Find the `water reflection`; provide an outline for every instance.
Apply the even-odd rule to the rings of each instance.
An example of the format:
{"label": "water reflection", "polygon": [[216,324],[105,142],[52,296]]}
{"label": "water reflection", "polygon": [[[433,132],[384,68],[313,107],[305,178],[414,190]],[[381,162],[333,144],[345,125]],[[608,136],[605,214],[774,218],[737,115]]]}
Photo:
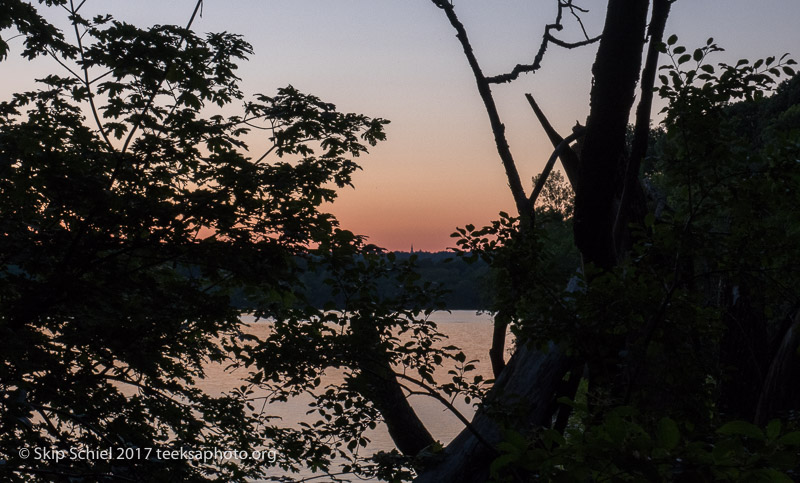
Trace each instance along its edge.
{"label": "water reflection", "polygon": [[[477,314],[473,311],[451,311],[432,314],[431,318],[438,326],[440,332],[449,338],[442,345],[456,345],[463,351],[468,360],[478,360],[475,370],[470,375],[481,375],[486,379],[492,379],[491,367],[488,356],[492,331],[491,316],[487,314]],[[430,397],[419,395],[410,396],[410,403],[435,439],[446,445],[463,429],[463,424],[439,402]],[[287,403],[272,404],[267,407],[267,413],[281,418],[282,424],[293,425],[302,421],[311,422],[314,418],[305,414],[312,399],[310,395],[304,394],[290,399]],[[215,365],[207,367],[207,378],[200,385],[207,393],[219,394],[241,385],[240,378],[246,375],[244,371],[226,371],[224,365]],[[365,454],[392,450],[394,446],[385,426],[380,426],[366,435],[370,440],[370,444],[361,450]],[[265,337],[271,329],[271,324],[267,322],[250,323],[250,331],[260,337]],[[341,371],[327,371],[321,387],[342,382]],[[463,415],[470,419],[474,412],[472,405],[459,400],[453,404]],[[439,382],[446,382],[446,369],[435,375]],[[254,394],[258,397],[267,394]]]}

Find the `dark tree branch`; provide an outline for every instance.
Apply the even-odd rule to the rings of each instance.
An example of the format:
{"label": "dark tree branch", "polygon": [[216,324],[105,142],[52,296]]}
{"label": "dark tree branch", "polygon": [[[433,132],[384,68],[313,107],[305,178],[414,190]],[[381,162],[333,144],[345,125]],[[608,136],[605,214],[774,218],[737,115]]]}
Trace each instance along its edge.
{"label": "dark tree branch", "polygon": [[549,158],[544,168],[530,197],[529,203],[533,207],[547,179],[555,164],[555,162],[562,154],[565,150],[569,149],[569,144],[585,134],[586,130],[583,128],[577,130],[561,141]]}
{"label": "dark tree branch", "polygon": [[71,68],[63,61],[59,58],[53,50],[49,48],[45,49],[45,50],[50,57],[54,60],[72,75],[76,79],[83,84],[85,81],[83,77],[82,77]]}
{"label": "dark tree branch", "polygon": [[90,81],[90,84],[93,84],[109,75],[113,73],[113,70],[109,70],[104,73],[96,77]]}
{"label": "dark tree branch", "polygon": [[[600,36],[589,38],[579,16],[575,11],[585,12],[588,11],[572,4],[572,0],[563,1],[557,0],[558,8],[555,21],[551,24],[546,25],[541,44],[531,64],[517,64],[510,73],[493,76],[486,78],[487,82],[491,84],[507,83],[517,79],[521,73],[533,73],[539,69],[545,53],[549,44],[552,43],[566,49],[571,49],[581,47],[596,42],[600,40]],[[569,8],[572,15],[576,17],[585,37],[585,40],[576,42],[566,42],[556,38],[552,34],[552,30],[559,31],[563,30],[562,20],[563,16],[563,12],[565,8]]]}
{"label": "dark tree branch", "polygon": [[458,18],[452,5],[448,2],[441,0],[431,0],[434,4],[443,10],[451,24],[457,33],[456,37],[460,42],[476,81],[479,93],[484,103],[490,122],[497,150],[506,173],[518,213],[524,223],[530,223],[533,211],[532,207],[528,202],[519,174],[505,135],[505,127],[500,118],[491,90],[491,86],[481,69],[473,50],[464,27]]}
{"label": "dark tree branch", "polygon": [[392,367],[389,355],[380,344],[380,335],[373,320],[352,320],[350,328],[368,350],[358,354],[356,365],[360,373],[353,380],[362,395],[371,401],[383,418],[390,436],[400,452],[409,456],[415,456],[435,441],[408,401],[398,380],[402,375],[396,374]]}
{"label": "dark tree branch", "polygon": [[641,77],[640,100],[637,107],[635,128],[630,157],[629,167],[634,169],[628,169],[628,179],[637,175],[639,166],[646,153],[649,136],[654,83],[658,66],[658,59],[665,29],[672,2],[668,0],[654,0],[650,23],[648,30],[649,44],[645,63]]}
{"label": "dark tree branch", "polygon": [[614,231],[618,233],[622,231],[622,227],[634,217],[629,211],[635,197],[644,198],[644,193],[638,182],[640,166],[646,154],[649,138],[653,91],[659,56],[667,19],[671,8],[672,0],[654,0],[648,32],[649,42],[645,64],[641,75],[640,100],[637,107],[633,141],[626,169],[622,197],[616,217]]}
{"label": "dark tree branch", "polygon": [[589,37],[588,34],[581,18],[576,11],[583,13],[588,13],[588,9],[581,8],[573,4],[571,0],[567,3],[571,13],[578,23],[585,37],[588,41]]}
{"label": "dark tree branch", "polygon": [[621,193],[625,167],[626,135],[628,121],[640,72],[647,19],[648,3],[637,0],[609,0],[603,35],[592,70],[594,81],[590,97],[590,112],[587,123],[587,129],[581,152],[581,161],[579,167],[580,189],[576,192],[574,226],[575,242],[581,252],[585,262],[604,268],[611,268],[621,256],[613,233],[618,197]]}
{"label": "dark tree branch", "polygon": [[450,412],[456,416],[474,436],[480,442],[486,446],[490,450],[499,456],[499,452],[497,452],[496,448],[484,438],[476,427],[449,401],[442,396],[433,388],[422,381],[403,374],[395,373],[396,377],[406,380],[422,388],[426,392],[417,394],[428,396],[434,398],[447,408]]}
{"label": "dark tree branch", "polygon": [[[528,428],[549,426],[553,397],[572,363],[554,344],[546,354],[536,351],[523,344],[518,349],[486,398],[487,404],[477,412],[471,424],[493,446],[503,441],[502,424],[497,421],[497,415],[505,413],[509,415],[519,410],[520,414],[514,416],[514,428]],[[485,444],[479,441],[471,431],[465,429],[446,447],[441,462],[421,472],[415,481],[428,483],[451,482],[471,483],[486,482],[489,477],[489,466],[496,456]]]}
{"label": "dark tree branch", "polygon": [[492,343],[489,351],[489,355],[493,373],[495,379],[499,377],[506,364],[505,363],[504,353],[507,329],[511,318],[506,310],[501,310],[494,316],[494,320],[492,338]]}
{"label": "dark tree branch", "polygon": [[[579,157],[571,147],[567,146],[561,150],[559,157],[561,161],[568,179],[574,191],[578,190],[578,173]],[[534,112],[552,144],[554,149],[558,149],[561,144],[563,139],[551,125],[531,94],[526,94],[526,97]]]}
{"label": "dark tree branch", "polygon": [[576,48],[591,44],[599,41],[601,37],[597,36],[592,38],[581,41],[575,42],[566,42],[556,38],[550,35],[548,38],[549,42],[550,42],[561,47],[569,49]]}

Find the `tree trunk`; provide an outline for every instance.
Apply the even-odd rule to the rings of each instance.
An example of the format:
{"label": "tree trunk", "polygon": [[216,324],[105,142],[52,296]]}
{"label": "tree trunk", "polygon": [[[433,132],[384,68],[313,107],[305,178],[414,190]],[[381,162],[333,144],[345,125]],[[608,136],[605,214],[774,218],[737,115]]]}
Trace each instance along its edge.
{"label": "tree trunk", "polygon": [[[618,213],[628,213],[621,205],[627,164],[626,141],[627,128],[641,67],[649,2],[637,0],[609,0],[605,24],[596,59],[592,69],[593,81],[590,98],[590,111],[581,152],[578,177],[580,181],[575,199],[574,238],[585,264],[591,264],[603,270],[609,270],[623,258],[630,242],[627,223],[617,223]],[[624,399],[624,384],[616,354],[620,354],[625,345],[624,336],[608,334],[598,338],[593,345],[598,352],[584,354],[589,370],[590,391],[603,386],[611,391],[611,397],[620,401]],[[615,227],[622,230],[615,233]],[[602,324],[603,320],[593,321]]]}
{"label": "tree trunk", "polygon": [[[464,483],[475,483],[487,481],[489,474],[489,466],[498,453],[494,446],[504,440],[502,430],[510,427],[517,431],[550,425],[553,398],[564,376],[570,367],[570,360],[553,345],[546,355],[522,345],[515,353],[487,397],[485,406],[477,412],[472,425],[492,448],[481,442],[470,430],[464,430],[445,450],[441,461],[421,472],[415,481],[425,483],[457,482]],[[498,422],[498,415],[507,410],[514,419],[507,425]]]}
{"label": "tree trunk", "polygon": [[[638,0],[609,0],[605,26],[593,69],[594,79],[591,95],[591,107],[577,175],[579,180],[575,206],[575,241],[585,261],[606,269],[615,265],[622,255],[613,228],[618,211],[627,162],[625,147],[626,130],[641,66],[649,2]],[[421,472],[416,482],[483,482],[488,479],[490,462],[499,455],[494,447],[503,440],[503,423],[498,421],[496,410],[524,408],[513,422],[513,429],[524,432],[537,427],[550,426],[554,399],[572,362],[554,347],[545,355],[521,344],[509,362],[473,420],[473,426],[492,447],[480,442],[474,434],[465,430],[445,449],[442,461]]]}
{"label": "tree trunk", "polygon": [[357,382],[361,390],[361,394],[368,398],[381,414],[387,426],[389,434],[399,451],[408,456],[416,456],[420,451],[436,442],[431,435],[411,406],[396,377],[389,363],[385,361],[372,360],[361,364],[363,368]]}
{"label": "tree trunk", "polygon": [[580,182],[575,201],[574,231],[576,244],[584,257],[584,261],[605,269],[613,267],[622,255],[618,241],[613,229],[619,202],[617,197],[621,196],[626,164],[625,146],[627,125],[633,103],[636,85],[639,78],[649,2],[638,0],[609,0],[606,20],[595,63],[592,70],[594,81],[590,98],[591,106],[581,153],[578,177]]}
{"label": "tree trunk", "polygon": [[359,375],[352,381],[360,394],[369,399],[384,419],[389,433],[398,450],[408,456],[414,456],[435,441],[411,406],[391,366],[390,359],[381,345],[377,326],[371,318],[358,318],[351,321],[351,330],[360,340],[363,350],[358,354],[357,361]]}

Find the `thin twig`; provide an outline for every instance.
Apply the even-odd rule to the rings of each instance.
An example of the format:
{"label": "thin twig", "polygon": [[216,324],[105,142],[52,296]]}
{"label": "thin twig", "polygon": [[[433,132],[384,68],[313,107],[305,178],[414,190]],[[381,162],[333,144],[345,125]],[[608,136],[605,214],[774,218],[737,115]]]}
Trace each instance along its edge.
{"label": "thin twig", "polygon": [[85,84],[84,79],[78,74],[63,62],[53,51],[46,47],[47,54],[51,56],[54,60],[66,70],[79,81]]}
{"label": "thin twig", "polygon": [[[171,66],[169,62],[164,71],[164,75],[158,84],[151,93],[144,107],[137,117],[121,150],[123,154],[128,148],[136,131],[140,128],[144,118],[147,113],[152,107],[157,96],[163,84],[166,80],[167,74]],[[198,0],[191,16],[185,28],[188,31],[191,27],[202,5],[203,0]],[[182,35],[181,41],[185,40],[185,35]]]}
{"label": "thin twig", "polygon": [[495,447],[483,437],[476,427],[459,411],[452,404],[439,394],[436,390],[425,383],[424,382],[403,374],[395,373],[395,376],[408,381],[426,390],[428,396],[432,397],[440,402],[460,420],[465,426],[476,438],[480,442],[486,446],[490,450],[498,454],[500,454]]}
{"label": "thin twig", "polygon": [[572,0],[570,0],[567,5],[569,8],[571,13],[578,23],[583,33],[586,40],[590,40],[582,20],[580,16],[575,12],[576,10],[582,13],[588,13],[588,9],[585,9],[572,4]]}
{"label": "thin twig", "polygon": [[[491,84],[507,83],[517,79],[521,73],[532,73],[537,71],[540,67],[545,53],[549,44],[552,43],[561,47],[569,49],[576,48],[594,43],[600,40],[600,36],[589,38],[581,20],[575,10],[586,13],[587,10],[574,5],[571,0],[565,3],[560,0],[557,1],[558,7],[556,17],[553,23],[545,25],[542,41],[532,63],[528,64],[518,64],[508,73],[487,77],[486,81]],[[586,39],[586,40],[575,42],[568,42],[560,40],[553,36],[552,31],[559,31],[563,30],[562,20],[563,16],[563,10],[565,7],[570,9],[570,13],[577,18]]]}
{"label": "thin twig", "polygon": [[[93,117],[104,140],[110,151],[115,151],[114,147],[107,135],[99,116],[97,108],[94,101],[94,95],[91,89],[89,79],[88,66],[85,60],[83,43],[81,39],[82,37],[78,30],[77,10],[74,6],[73,0],[70,0],[70,11],[72,18],[72,23],[80,56],[83,73],[83,82],[87,89],[87,95]],[[83,1],[79,6],[78,9],[83,5]]]}

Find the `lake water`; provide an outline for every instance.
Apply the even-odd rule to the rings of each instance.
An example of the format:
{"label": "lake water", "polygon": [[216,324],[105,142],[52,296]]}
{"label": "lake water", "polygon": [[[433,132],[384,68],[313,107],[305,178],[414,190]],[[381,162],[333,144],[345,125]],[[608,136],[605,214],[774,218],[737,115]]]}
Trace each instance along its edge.
{"label": "lake water", "polygon": [[[491,344],[492,320],[489,314],[477,314],[473,311],[435,312],[430,318],[437,324],[440,332],[448,337],[441,345],[457,345],[465,354],[468,360],[478,360],[475,370],[470,375],[481,375],[486,379],[492,378],[488,352]],[[439,402],[429,396],[413,395],[409,399],[412,406],[435,439],[446,445],[463,430],[463,424]],[[291,399],[288,403],[274,404],[267,407],[266,412],[282,418],[282,424],[295,424],[301,421],[309,421],[309,417],[304,413],[309,409],[307,405],[311,400],[311,396],[302,396]],[[240,374],[226,372],[221,365],[209,367],[207,371],[207,377],[201,384],[202,388],[210,393],[221,393],[239,385]],[[378,451],[390,451],[394,446],[385,427],[380,426],[366,435],[370,440],[368,447],[361,450],[362,454],[371,454]],[[250,325],[252,332],[256,335],[266,335],[271,328],[269,322],[258,322]],[[457,409],[470,420],[475,409],[461,400],[454,403]],[[337,375],[331,373],[321,386],[336,382]]]}

